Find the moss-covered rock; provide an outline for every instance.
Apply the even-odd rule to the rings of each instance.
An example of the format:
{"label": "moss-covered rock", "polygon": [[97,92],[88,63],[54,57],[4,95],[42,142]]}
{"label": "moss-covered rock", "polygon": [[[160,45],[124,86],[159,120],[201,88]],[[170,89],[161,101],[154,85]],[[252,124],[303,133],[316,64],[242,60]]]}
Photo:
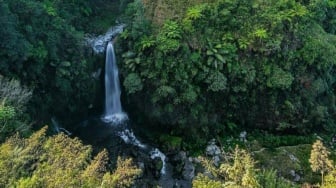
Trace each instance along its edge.
{"label": "moss-covered rock", "polygon": [[310,166],[309,160],[311,148],[311,144],[301,144],[303,145],[291,146],[284,146],[273,149],[269,149],[263,148],[259,150],[252,152],[255,159],[258,163],[259,168],[270,169],[277,169],[278,175],[283,177],[291,181],[295,181],[299,183],[305,182],[309,182],[314,183],[319,181],[319,177],[312,173]]}

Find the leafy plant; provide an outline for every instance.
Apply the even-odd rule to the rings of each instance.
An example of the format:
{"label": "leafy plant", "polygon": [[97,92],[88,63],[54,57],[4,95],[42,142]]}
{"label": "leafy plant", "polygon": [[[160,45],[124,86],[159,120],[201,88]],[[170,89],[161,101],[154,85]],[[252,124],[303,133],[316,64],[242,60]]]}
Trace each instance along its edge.
{"label": "leafy plant", "polygon": [[124,83],[123,83],[128,94],[132,94],[142,90],[143,86],[141,79],[136,73],[132,73],[130,74],[125,78]]}
{"label": "leafy plant", "polygon": [[277,170],[271,169],[269,170],[262,170],[258,175],[258,177],[261,187],[274,188],[290,188],[299,187],[299,185],[295,185],[295,184],[281,177],[278,177],[277,172]]}

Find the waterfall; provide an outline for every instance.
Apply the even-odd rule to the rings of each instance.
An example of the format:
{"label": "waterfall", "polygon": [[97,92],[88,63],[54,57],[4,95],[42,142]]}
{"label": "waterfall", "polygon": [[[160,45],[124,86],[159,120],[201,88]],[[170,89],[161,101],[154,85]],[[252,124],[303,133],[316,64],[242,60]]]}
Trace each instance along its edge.
{"label": "waterfall", "polygon": [[[121,94],[117,64],[114,50],[113,43],[107,41],[111,41],[114,36],[119,33],[122,32],[124,25],[120,25],[112,28],[104,35],[101,35],[97,37],[93,37],[87,38],[87,43],[93,48],[94,52],[99,53],[103,52],[104,48],[107,42],[106,52],[105,71],[105,111],[102,120],[109,125],[116,125],[121,124],[129,118],[126,113],[122,109],[120,98]],[[134,145],[140,148],[140,149],[149,153],[151,159],[159,158],[162,162],[162,166],[161,173],[163,176],[166,175],[166,163],[167,157],[158,149],[142,143],[137,139],[132,130],[127,128],[127,124],[123,124],[122,130],[117,133],[117,134],[125,143]],[[97,73],[99,75],[99,71],[91,76],[96,77]]]}
{"label": "waterfall", "polygon": [[127,116],[122,110],[120,98],[121,93],[119,80],[118,69],[116,62],[116,59],[112,42],[109,42],[106,49],[105,73],[105,113],[103,119],[106,122],[120,123],[128,118],[127,117]]}

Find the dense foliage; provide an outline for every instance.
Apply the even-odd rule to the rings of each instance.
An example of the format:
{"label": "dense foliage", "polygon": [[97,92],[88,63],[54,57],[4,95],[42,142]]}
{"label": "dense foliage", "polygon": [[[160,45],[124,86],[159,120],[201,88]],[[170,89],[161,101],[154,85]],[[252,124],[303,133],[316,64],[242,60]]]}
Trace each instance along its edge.
{"label": "dense foliage", "polygon": [[26,136],[30,133],[29,116],[27,115],[26,106],[27,103],[30,99],[32,95],[32,91],[27,88],[22,86],[17,80],[9,80],[0,75],[0,142],[2,142],[8,137],[12,135],[16,132],[20,133]]}
{"label": "dense foliage", "polygon": [[2,26],[0,30],[1,49],[0,56],[1,62],[0,67],[0,71],[4,76],[16,78],[34,90],[30,112],[35,120],[45,120],[54,114],[66,116],[86,113],[87,105],[91,102],[90,98],[94,94],[93,81],[90,77],[90,70],[93,67],[87,61],[83,54],[84,34],[80,29],[84,25],[85,17],[89,15],[91,10],[87,1],[44,1],[24,0],[14,1],[6,0],[1,2],[0,9],[0,22]]}
{"label": "dense foliage", "polygon": [[335,27],[336,1],[315,0],[311,1],[297,1],[293,0],[279,1],[239,1],[227,0],[205,1],[136,1],[128,8],[128,27],[121,37],[120,42],[125,80],[124,85],[131,104],[137,104],[139,111],[144,112],[150,121],[166,125],[172,125],[180,130],[174,132],[181,135],[184,130],[194,131],[192,135],[207,135],[229,130],[237,125],[253,128],[260,128],[273,131],[296,131],[304,133],[314,130],[335,130],[334,116],[335,112],[335,95],[333,90],[335,82],[336,44]]}
{"label": "dense foliage", "polygon": [[201,159],[202,163],[206,170],[206,173],[202,174],[198,174],[193,181],[193,187],[198,188],[209,188],[207,187],[216,188],[239,188],[237,187],[252,188],[264,187],[271,188],[282,188],[299,187],[293,184],[282,178],[277,177],[276,170],[269,170],[259,171],[255,166],[255,162],[250,154],[246,150],[236,147],[233,152],[222,152],[226,161],[216,166],[214,162],[205,158]]}
{"label": "dense foliage", "polygon": [[64,134],[60,134],[50,137],[45,136],[46,128],[44,128],[26,139],[22,139],[16,135],[10,138],[4,143],[0,145],[0,187],[91,187],[129,187],[133,184],[134,180],[142,171],[134,166],[131,159],[124,159],[118,158],[117,167],[112,173],[108,167],[108,152],[104,150],[97,154],[94,159],[91,159],[92,148],[82,144],[80,140],[70,138]]}

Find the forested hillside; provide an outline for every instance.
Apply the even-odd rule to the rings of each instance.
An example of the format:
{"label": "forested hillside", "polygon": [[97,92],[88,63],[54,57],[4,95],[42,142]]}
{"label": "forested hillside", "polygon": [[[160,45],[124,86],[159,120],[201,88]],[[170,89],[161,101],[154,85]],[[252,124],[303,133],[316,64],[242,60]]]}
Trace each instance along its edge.
{"label": "forested hillside", "polygon": [[124,84],[129,98],[143,110],[148,118],[169,126],[195,130],[202,135],[211,132],[225,131],[229,126],[239,126],[277,131],[296,131],[300,133],[325,130],[335,131],[335,96],[334,92],[336,55],[335,18],[335,1],[232,1],[228,0],[210,1],[194,1],[142,1],[135,1],[128,10],[129,24],[126,31],[120,36],[120,43],[123,60]]}
{"label": "forested hillside", "polygon": [[[111,27],[124,24],[123,32],[110,38],[115,48],[121,88],[121,100],[129,125],[143,139],[137,140],[132,131],[128,132],[136,142],[148,141],[153,148],[158,148],[167,154],[173,172],[174,182],[184,178],[184,171],[187,163],[193,163],[193,176],[187,180],[194,187],[264,187],[335,186],[336,102],[336,0],[97,0],[0,0],[0,187],[129,187],[136,183],[155,181],[145,185],[155,187],[160,175],[156,174],[164,165],[164,160],[149,165],[139,159],[134,164],[128,157],[140,157],[132,150],[130,155],[108,148],[102,150],[106,145],[100,144],[107,138],[92,132],[89,128],[103,126],[97,122],[103,112],[103,103],[108,93],[104,93],[105,56],[94,52],[87,39],[103,34]],[[89,139],[79,138],[82,129],[92,134],[95,139],[91,144]],[[214,155],[203,149],[211,146],[218,147]],[[185,161],[175,158],[182,153]],[[102,133],[111,134],[105,126]],[[62,128],[69,136],[59,133]],[[123,139],[118,131],[114,136]],[[116,161],[112,157],[123,155]]]}

